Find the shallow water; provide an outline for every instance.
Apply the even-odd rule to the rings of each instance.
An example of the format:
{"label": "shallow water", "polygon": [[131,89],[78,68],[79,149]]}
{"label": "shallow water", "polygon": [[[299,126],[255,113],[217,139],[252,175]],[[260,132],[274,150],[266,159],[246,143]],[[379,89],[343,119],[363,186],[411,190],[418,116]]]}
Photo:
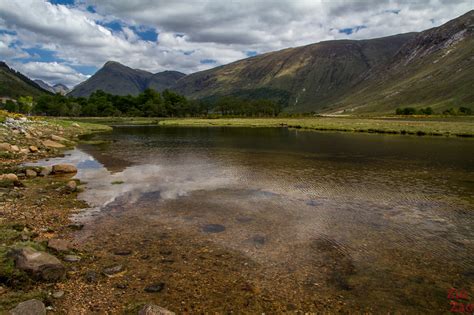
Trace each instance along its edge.
{"label": "shallow water", "polygon": [[[107,222],[106,228],[151,234],[163,232],[154,229],[155,224],[162,224],[178,231],[191,242],[198,240],[209,242],[214,246],[243,256],[255,265],[259,285],[272,294],[278,294],[278,300],[290,310],[314,311],[322,308],[316,302],[310,303],[309,299],[324,299],[326,303],[340,303],[343,311],[449,312],[447,293],[451,287],[468,290],[474,296],[474,141],[466,139],[303,132],[284,129],[135,127],[116,127],[112,133],[94,136],[105,142],[94,145],[82,144],[62,158],[54,159],[43,163],[71,162],[79,167],[78,178],[87,183],[87,189],[79,195],[93,207],[75,218],[85,221],[88,228],[77,236],[85,241],[93,237],[103,222]],[[236,304],[233,309],[245,308]]]}

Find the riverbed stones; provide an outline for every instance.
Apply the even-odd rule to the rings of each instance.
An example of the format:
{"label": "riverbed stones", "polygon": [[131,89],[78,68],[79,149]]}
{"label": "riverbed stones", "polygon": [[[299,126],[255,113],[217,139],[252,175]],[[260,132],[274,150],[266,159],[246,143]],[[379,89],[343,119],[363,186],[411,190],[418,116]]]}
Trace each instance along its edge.
{"label": "riverbed stones", "polygon": [[66,252],[70,250],[71,248],[72,247],[70,242],[66,240],[62,239],[50,239],[48,242],[48,248],[50,248],[58,252]]}
{"label": "riverbed stones", "polygon": [[123,271],[124,270],[123,265],[118,264],[116,265],[110,266],[103,269],[103,274],[107,276],[112,276],[117,274]]}
{"label": "riverbed stones", "polygon": [[66,185],[67,190],[71,192],[75,192],[77,189],[77,185],[76,181],[72,180],[70,181],[68,181]]}
{"label": "riverbed stones", "polygon": [[74,165],[70,164],[57,164],[52,167],[52,173],[55,174],[70,174],[75,173],[77,172],[77,168]]}
{"label": "riverbed stones", "polygon": [[76,255],[65,255],[63,258],[64,261],[69,262],[79,262],[81,259],[82,258]]}
{"label": "riverbed stones", "polygon": [[30,274],[34,277],[42,280],[52,282],[60,280],[64,278],[66,271],[59,259],[52,255],[42,251],[38,251],[30,247],[24,247],[26,248],[17,249],[12,252],[12,255],[15,261],[15,267]]}
{"label": "riverbed stones", "polygon": [[13,309],[9,311],[9,315],[45,315],[46,313],[46,308],[44,304],[40,301],[35,299],[31,299],[20,303]]}
{"label": "riverbed stones", "polygon": [[154,304],[147,304],[143,306],[138,313],[138,315],[174,315],[175,313],[159,306]]}
{"label": "riverbed stones", "polygon": [[46,140],[42,141],[42,143],[43,145],[49,148],[53,148],[58,149],[66,147],[62,144],[58,142],[50,140]]}
{"label": "riverbed stones", "polygon": [[37,175],[36,171],[35,171],[31,169],[26,169],[26,172],[25,170],[26,177],[31,178],[33,178],[37,176]]}
{"label": "riverbed stones", "polygon": [[21,149],[20,150],[20,154],[27,154],[31,151],[29,149],[23,148]]}
{"label": "riverbed stones", "polygon": [[12,152],[16,152],[16,153],[20,151],[20,148],[16,145],[12,145],[10,149]]}
{"label": "riverbed stones", "polygon": [[53,298],[58,299],[62,298],[64,296],[65,292],[61,290],[59,290],[54,292],[53,291],[52,296]]}
{"label": "riverbed stones", "polygon": [[150,285],[146,287],[145,287],[144,291],[148,293],[158,293],[162,291],[165,287],[165,283],[161,282],[157,283],[155,283]]}
{"label": "riverbed stones", "polygon": [[202,231],[208,233],[219,233],[225,231],[225,226],[218,224],[207,224],[202,227]]}
{"label": "riverbed stones", "polygon": [[37,146],[32,145],[30,146],[29,147],[29,151],[32,153],[37,153],[39,150]]}

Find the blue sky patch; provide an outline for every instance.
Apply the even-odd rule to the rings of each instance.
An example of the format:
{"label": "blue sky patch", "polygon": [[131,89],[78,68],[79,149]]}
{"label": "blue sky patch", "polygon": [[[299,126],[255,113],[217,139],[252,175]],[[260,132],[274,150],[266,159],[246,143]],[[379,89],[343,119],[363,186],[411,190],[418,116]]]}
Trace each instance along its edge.
{"label": "blue sky patch", "polygon": [[367,28],[367,26],[363,25],[359,25],[361,26],[356,26],[352,28],[349,28],[339,29],[339,33],[343,33],[349,35],[354,34],[352,33],[357,33],[359,30]]}
{"label": "blue sky patch", "polygon": [[151,28],[146,28],[130,27],[142,40],[156,42],[158,39],[159,34],[153,29]]}
{"label": "blue sky patch", "polygon": [[204,59],[200,60],[200,63],[203,64],[213,64],[217,63],[217,61],[213,59]]}
{"label": "blue sky patch", "polygon": [[250,57],[255,56],[258,54],[257,51],[247,51],[245,52],[246,56]]}
{"label": "blue sky patch", "polygon": [[74,5],[74,0],[49,0],[49,2],[56,5],[56,4],[69,5]]}
{"label": "blue sky patch", "polygon": [[19,60],[21,60],[25,62],[33,61],[48,62],[60,62],[64,61],[64,60],[57,57],[55,51],[48,50],[37,47],[33,47],[35,48],[24,48],[23,51],[24,51],[31,55],[31,57],[29,58],[22,58]]}

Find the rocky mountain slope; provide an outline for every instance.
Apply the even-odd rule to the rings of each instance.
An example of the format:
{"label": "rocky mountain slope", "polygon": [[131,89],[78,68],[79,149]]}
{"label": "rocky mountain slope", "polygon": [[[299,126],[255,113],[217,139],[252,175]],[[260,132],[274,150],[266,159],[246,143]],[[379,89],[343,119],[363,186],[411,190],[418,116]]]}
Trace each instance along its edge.
{"label": "rocky mountain slope", "polygon": [[144,90],[149,87],[160,91],[170,87],[175,84],[177,80],[184,76],[184,74],[176,71],[166,71],[154,74],[143,70],[133,69],[114,61],[108,61],[103,67],[87,80],[75,87],[69,94],[73,96],[88,96],[96,90],[102,90],[108,93],[118,95],[137,95]]}
{"label": "rocky mountain slope", "polygon": [[59,93],[63,95],[67,94],[70,90],[68,87],[62,84],[57,84],[53,86],[52,86],[41,80],[37,79],[33,81],[40,86],[42,88],[52,93]]}
{"label": "rocky mountain slope", "polygon": [[49,91],[45,90],[36,83],[21,73],[16,71],[12,69],[4,62],[0,62],[0,97],[7,97],[16,98],[20,96],[38,96],[42,94],[49,93]]}

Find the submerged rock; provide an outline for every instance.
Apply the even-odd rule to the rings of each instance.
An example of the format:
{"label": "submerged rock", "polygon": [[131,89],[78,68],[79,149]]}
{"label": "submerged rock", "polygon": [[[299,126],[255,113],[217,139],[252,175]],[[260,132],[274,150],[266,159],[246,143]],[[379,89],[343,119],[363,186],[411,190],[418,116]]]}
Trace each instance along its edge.
{"label": "submerged rock", "polygon": [[225,231],[225,226],[218,224],[207,224],[202,227],[202,231],[208,233],[219,233]]}
{"label": "submerged rock", "polygon": [[159,283],[154,284],[147,286],[144,290],[145,292],[152,293],[156,293],[160,292],[164,289],[165,285],[165,283],[161,282]]}
{"label": "submerged rock", "polygon": [[143,306],[138,313],[138,315],[174,315],[175,313],[166,309],[161,307],[154,304],[145,304],[147,305]]}
{"label": "submerged rock", "polygon": [[63,279],[66,273],[66,271],[59,259],[52,255],[45,252],[38,251],[30,247],[25,247],[25,248],[14,250],[12,253],[15,263],[16,268],[26,271],[36,278],[47,281],[57,281]]}
{"label": "submerged rock", "polygon": [[55,174],[68,174],[75,173],[77,172],[77,168],[74,165],[70,164],[57,164],[52,167],[52,173]]}
{"label": "submerged rock", "polygon": [[44,304],[40,301],[35,299],[32,299],[19,303],[14,309],[10,310],[9,314],[14,315],[45,315],[46,313],[46,308]]}
{"label": "submerged rock", "polygon": [[103,273],[107,276],[112,276],[119,273],[123,271],[123,266],[121,265],[114,265],[103,269]]}

